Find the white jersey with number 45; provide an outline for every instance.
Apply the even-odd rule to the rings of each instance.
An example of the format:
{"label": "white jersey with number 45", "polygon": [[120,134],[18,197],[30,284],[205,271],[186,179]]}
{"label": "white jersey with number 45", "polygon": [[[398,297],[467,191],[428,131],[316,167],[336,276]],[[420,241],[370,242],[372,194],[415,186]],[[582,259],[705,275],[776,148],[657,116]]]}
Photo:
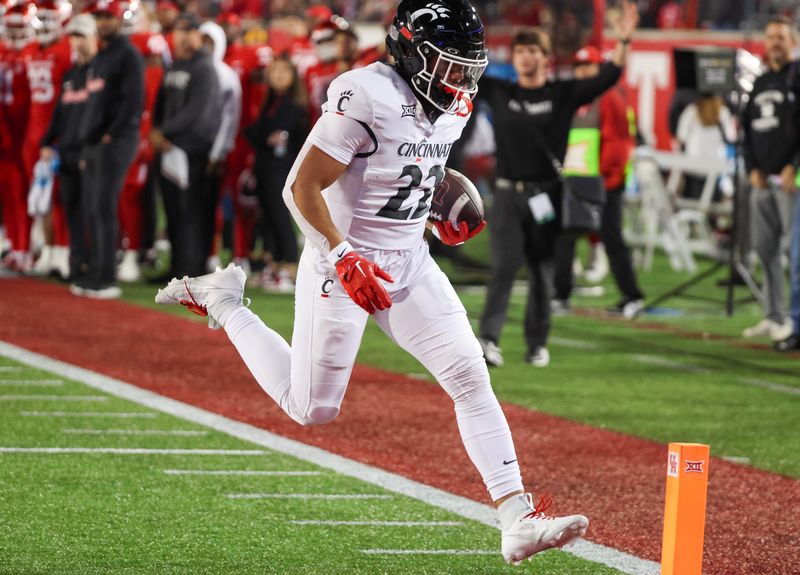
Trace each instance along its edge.
{"label": "white jersey with number 45", "polygon": [[284,198],[303,232],[324,257],[332,246],[306,222],[295,206],[291,190],[298,169],[311,146],[315,146],[334,159],[349,166],[342,176],[323,193],[335,226],[353,246],[389,250],[405,250],[420,245],[434,188],[444,178],[444,167],[453,144],[460,136],[468,118],[444,114],[431,125],[411,88],[393,68],[383,63],[375,63],[366,67],[348,72],[334,80],[328,90],[328,101],[322,106],[323,114],[310,133],[288,177],[284,190]]}

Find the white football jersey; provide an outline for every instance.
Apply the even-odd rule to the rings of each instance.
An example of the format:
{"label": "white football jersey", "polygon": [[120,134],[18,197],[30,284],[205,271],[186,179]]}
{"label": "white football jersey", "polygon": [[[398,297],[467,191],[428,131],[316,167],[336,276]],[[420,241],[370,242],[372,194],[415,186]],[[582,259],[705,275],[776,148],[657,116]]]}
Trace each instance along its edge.
{"label": "white football jersey", "polygon": [[[287,179],[284,196],[301,229],[307,227],[291,199],[291,188],[298,169],[310,147],[314,145],[333,158],[349,166],[340,178],[323,193],[335,226],[353,246],[391,250],[406,250],[417,246],[422,238],[434,188],[444,177],[444,167],[454,142],[460,137],[468,118],[444,114],[431,125],[411,88],[393,68],[383,63],[376,63],[345,73],[332,82],[328,90],[328,100],[323,106],[323,115],[312,130]],[[320,234],[302,229],[324,256],[331,248]]]}

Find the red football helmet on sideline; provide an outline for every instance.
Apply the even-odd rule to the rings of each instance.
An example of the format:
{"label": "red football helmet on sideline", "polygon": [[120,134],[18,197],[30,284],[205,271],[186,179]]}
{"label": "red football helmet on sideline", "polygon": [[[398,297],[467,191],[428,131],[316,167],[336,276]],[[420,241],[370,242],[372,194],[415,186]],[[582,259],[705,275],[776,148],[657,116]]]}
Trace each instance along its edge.
{"label": "red football helmet on sideline", "polygon": [[35,26],[36,37],[39,42],[45,44],[51,43],[59,39],[63,33],[64,24],[71,16],[72,10],[72,6],[68,1],[62,0],[36,0],[36,11],[35,16],[41,25]]}
{"label": "red football helmet on sideline", "polygon": [[344,18],[335,15],[317,25],[311,33],[310,38],[318,58],[322,62],[331,62],[336,56],[336,48],[332,41],[338,31],[349,29],[349,23]]}
{"label": "red football helmet on sideline", "polygon": [[6,44],[14,50],[20,50],[32,42],[35,36],[36,9],[35,5],[29,2],[13,2],[8,4],[5,12],[3,16],[3,21],[5,32]]}

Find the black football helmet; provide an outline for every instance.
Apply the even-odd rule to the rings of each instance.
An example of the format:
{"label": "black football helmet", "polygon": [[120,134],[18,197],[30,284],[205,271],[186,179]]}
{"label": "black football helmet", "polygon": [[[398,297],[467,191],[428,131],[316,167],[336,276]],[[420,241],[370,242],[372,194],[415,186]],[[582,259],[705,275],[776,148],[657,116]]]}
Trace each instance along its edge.
{"label": "black football helmet", "polygon": [[467,0],[401,0],[386,40],[388,50],[395,60],[395,68],[410,84],[417,94],[440,112],[459,115],[468,115],[472,108],[471,97],[477,92],[479,79],[488,64],[488,54],[485,48],[484,28],[476,10]]}

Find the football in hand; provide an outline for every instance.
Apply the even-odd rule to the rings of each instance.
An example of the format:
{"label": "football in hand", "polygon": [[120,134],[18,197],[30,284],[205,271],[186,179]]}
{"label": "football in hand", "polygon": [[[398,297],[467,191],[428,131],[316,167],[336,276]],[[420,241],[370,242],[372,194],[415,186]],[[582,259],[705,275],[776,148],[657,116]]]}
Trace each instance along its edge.
{"label": "football in hand", "polygon": [[472,182],[462,174],[449,168],[445,168],[445,175],[443,180],[435,189],[432,196],[429,220],[436,221],[450,221],[453,226],[457,228],[461,222],[467,222],[470,231],[474,230],[484,219],[484,207],[480,194]]}

